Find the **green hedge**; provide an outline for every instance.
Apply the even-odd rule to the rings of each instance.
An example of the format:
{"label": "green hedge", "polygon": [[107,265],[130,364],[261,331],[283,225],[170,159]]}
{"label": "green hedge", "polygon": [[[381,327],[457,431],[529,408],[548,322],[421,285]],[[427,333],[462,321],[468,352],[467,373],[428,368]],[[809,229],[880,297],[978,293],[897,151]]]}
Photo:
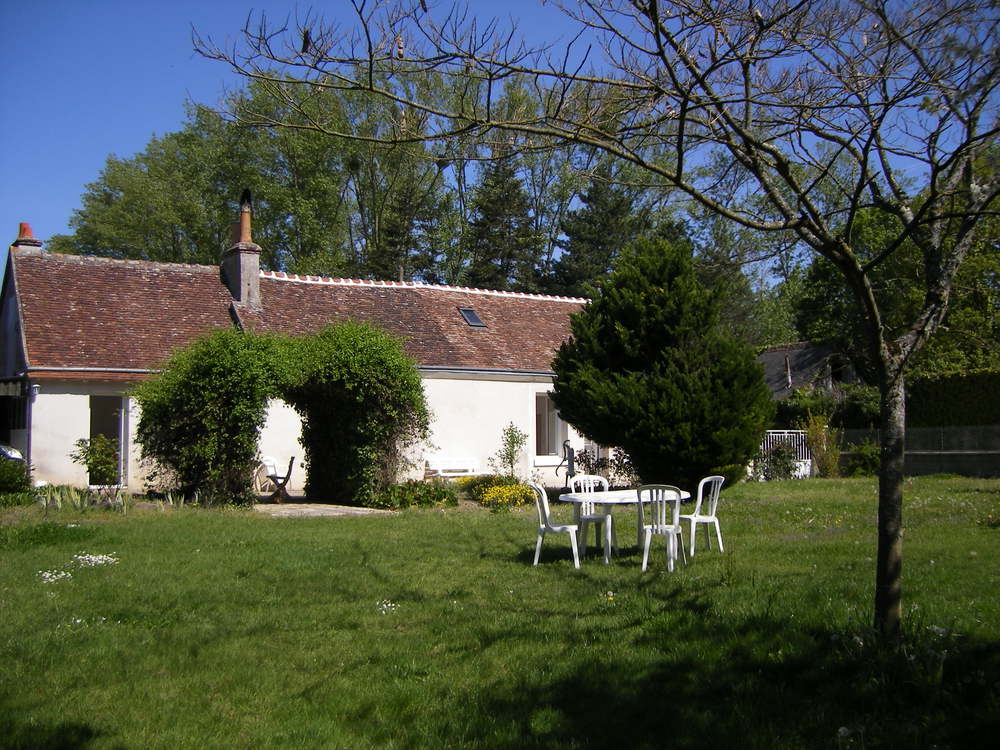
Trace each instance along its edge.
{"label": "green hedge", "polygon": [[916,378],[907,383],[907,427],[970,426],[1000,424],[1000,370],[979,370],[966,373],[945,374]]}

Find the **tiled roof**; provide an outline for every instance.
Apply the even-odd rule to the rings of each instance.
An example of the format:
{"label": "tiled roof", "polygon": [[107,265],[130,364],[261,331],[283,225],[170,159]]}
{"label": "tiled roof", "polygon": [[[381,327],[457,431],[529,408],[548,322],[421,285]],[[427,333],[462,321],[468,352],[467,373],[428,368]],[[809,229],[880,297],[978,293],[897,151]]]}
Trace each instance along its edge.
{"label": "tiled roof", "polygon": [[230,299],[215,267],[119,260],[13,250],[12,257],[29,368],[74,368],[110,370],[155,370],[176,349],[209,330],[233,325],[228,310]]}
{"label": "tiled roof", "polygon": [[[116,260],[14,250],[12,258],[24,325],[29,367],[129,370],[156,369],[170,353],[204,332],[233,325],[231,298],[215,267]],[[549,372],[556,347],[569,335],[569,314],[581,308],[584,300],[406,283],[336,280],[263,272],[260,276],[262,310],[249,311],[237,306],[240,323],[257,331],[296,334],[314,332],[332,322],[350,319],[371,322],[401,337],[409,354],[426,367]],[[458,311],[459,307],[473,307],[487,327],[469,327]]]}
{"label": "tiled roof", "polygon": [[[398,282],[368,282],[287,277],[283,274],[264,273],[261,279],[262,312],[256,328],[262,331],[292,333],[316,332],[332,320],[355,319],[373,323],[403,338],[406,351],[424,366],[549,372],[556,348],[569,334],[568,316],[582,306],[582,300]],[[460,307],[473,307],[486,327],[471,327],[458,311]]]}
{"label": "tiled roof", "polygon": [[[811,383],[826,369],[833,351],[828,346],[806,342],[792,343],[769,347],[758,355],[757,360],[763,365],[765,372],[765,380],[775,399],[784,399],[796,389]],[[790,372],[791,384],[787,381]]]}

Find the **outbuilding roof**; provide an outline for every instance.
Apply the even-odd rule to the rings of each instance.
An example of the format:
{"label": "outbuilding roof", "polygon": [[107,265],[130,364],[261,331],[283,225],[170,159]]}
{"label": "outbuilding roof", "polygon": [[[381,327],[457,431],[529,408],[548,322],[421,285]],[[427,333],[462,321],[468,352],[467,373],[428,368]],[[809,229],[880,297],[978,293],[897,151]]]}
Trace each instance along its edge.
{"label": "outbuilding roof", "polygon": [[[96,377],[129,379],[159,368],[172,352],[210,330],[238,325],[262,332],[297,334],[314,332],[329,324],[349,319],[370,322],[402,338],[406,350],[422,367],[549,373],[556,348],[569,334],[569,315],[582,307],[586,300],[412,283],[379,282],[294,276],[269,271],[260,272],[260,310],[234,304],[218,267],[122,260],[60,254],[12,247],[10,260],[27,367],[32,377]],[[485,326],[470,326],[458,308],[473,308]]]}

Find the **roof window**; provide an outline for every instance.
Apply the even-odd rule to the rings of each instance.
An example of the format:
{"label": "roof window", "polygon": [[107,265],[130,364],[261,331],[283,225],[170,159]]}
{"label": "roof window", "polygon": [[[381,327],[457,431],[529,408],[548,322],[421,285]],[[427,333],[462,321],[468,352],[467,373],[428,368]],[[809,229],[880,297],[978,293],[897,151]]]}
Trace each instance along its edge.
{"label": "roof window", "polygon": [[486,327],[486,325],[480,318],[474,309],[470,307],[459,307],[458,309],[468,325],[475,327]]}

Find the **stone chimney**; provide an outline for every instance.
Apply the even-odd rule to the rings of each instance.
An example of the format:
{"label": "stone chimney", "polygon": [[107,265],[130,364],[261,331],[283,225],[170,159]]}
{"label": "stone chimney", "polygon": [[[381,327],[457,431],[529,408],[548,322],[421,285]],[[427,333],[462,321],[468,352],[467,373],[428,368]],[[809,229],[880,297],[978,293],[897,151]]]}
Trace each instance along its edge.
{"label": "stone chimney", "polygon": [[256,309],[261,308],[259,273],[260,269],[259,258],[261,247],[252,241],[251,228],[252,204],[250,190],[244,190],[240,200],[240,211],[239,222],[233,225],[233,244],[223,255],[221,266],[221,277],[235,301]]}
{"label": "stone chimney", "polygon": [[19,233],[17,238],[12,245],[12,248],[20,248],[22,254],[39,254],[43,252],[42,247],[42,241],[34,238],[31,226],[26,222],[19,223]]}

